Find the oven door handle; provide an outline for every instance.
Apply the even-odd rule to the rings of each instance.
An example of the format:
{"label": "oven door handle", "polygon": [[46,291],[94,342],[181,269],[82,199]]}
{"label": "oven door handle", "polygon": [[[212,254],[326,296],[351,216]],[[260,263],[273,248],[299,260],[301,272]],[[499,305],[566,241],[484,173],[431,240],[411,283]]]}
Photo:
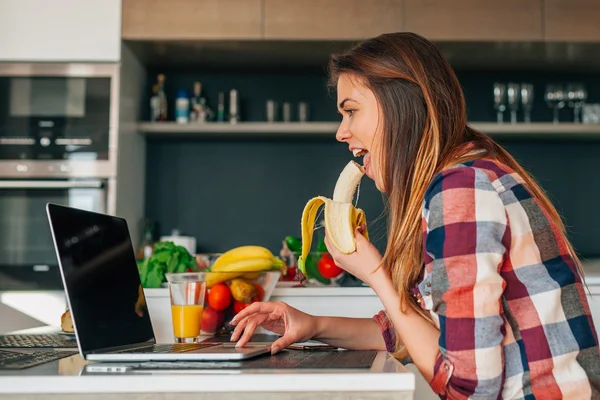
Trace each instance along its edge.
{"label": "oven door handle", "polygon": [[103,182],[99,180],[81,181],[63,181],[41,180],[13,180],[9,181],[0,181],[0,189],[66,189],[89,188],[103,188]]}

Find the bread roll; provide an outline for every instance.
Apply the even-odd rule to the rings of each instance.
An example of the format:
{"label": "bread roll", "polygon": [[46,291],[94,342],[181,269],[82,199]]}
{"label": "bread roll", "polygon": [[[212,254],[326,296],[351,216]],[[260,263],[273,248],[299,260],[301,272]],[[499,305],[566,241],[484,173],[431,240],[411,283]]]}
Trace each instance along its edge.
{"label": "bread roll", "polygon": [[71,316],[70,310],[67,310],[66,312],[62,314],[61,319],[61,327],[63,331],[63,332],[70,333],[74,333],[74,329]]}

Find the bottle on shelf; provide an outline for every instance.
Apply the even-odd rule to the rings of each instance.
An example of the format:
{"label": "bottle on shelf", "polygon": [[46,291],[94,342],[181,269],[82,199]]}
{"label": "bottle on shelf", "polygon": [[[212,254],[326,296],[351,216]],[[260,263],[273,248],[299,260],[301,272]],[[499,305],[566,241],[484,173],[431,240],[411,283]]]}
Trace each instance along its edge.
{"label": "bottle on shelf", "polygon": [[158,121],[167,121],[167,98],[165,92],[164,85],[165,81],[165,77],[163,74],[159,74],[157,79],[158,81],[158,97],[160,106],[159,107],[160,111]]}
{"label": "bottle on shelf", "polygon": [[150,99],[150,121],[153,122],[159,121],[160,113],[160,100],[158,94],[158,85],[154,84],[152,88],[152,95]]}
{"label": "bottle on shelf", "polygon": [[230,92],[229,109],[229,123],[231,124],[235,124],[239,122],[240,121],[239,112],[239,103],[238,92],[236,89],[232,89]]}
{"label": "bottle on shelf", "polygon": [[189,122],[190,106],[190,102],[186,91],[181,89],[177,93],[176,103],[175,110],[175,118],[176,122],[182,124],[186,124]]}
{"label": "bottle on shelf", "polygon": [[201,91],[202,89],[201,82],[195,81],[193,88],[193,95],[190,100],[191,107],[190,114],[190,121],[193,122],[200,121],[202,113],[204,113],[202,109],[203,107],[203,97],[201,97]]}
{"label": "bottle on shelf", "polygon": [[147,219],[143,219],[143,227],[142,240],[136,252],[136,257],[137,261],[143,261],[151,257],[153,253],[154,249],[154,225],[151,220]]}
{"label": "bottle on shelf", "polygon": [[224,92],[220,92],[219,95],[218,105],[217,114],[217,121],[220,122],[224,122],[225,120],[225,96]]}

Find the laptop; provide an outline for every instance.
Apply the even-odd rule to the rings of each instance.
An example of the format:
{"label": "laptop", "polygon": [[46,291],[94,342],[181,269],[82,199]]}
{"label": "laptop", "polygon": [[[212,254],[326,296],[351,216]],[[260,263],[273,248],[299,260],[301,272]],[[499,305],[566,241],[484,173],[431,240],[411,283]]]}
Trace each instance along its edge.
{"label": "laptop", "polygon": [[124,218],[48,203],[46,209],[66,295],[72,318],[79,351],[83,359],[98,361],[192,361],[241,360],[270,352],[268,343],[250,343],[239,350],[231,343],[213,342],[157,344],[145,299],[127,223]]}

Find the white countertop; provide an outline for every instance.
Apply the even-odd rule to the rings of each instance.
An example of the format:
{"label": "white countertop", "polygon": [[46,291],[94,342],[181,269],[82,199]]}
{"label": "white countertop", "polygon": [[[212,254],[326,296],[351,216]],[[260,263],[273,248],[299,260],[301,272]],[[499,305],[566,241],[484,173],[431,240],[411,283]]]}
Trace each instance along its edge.
{"label": "white countertop", "polygon": [[[273,290],[272,297],[294,297],[298,296],[303,297],[330,296],[349,296],[353,297],[368,296],[376,296],[375,292],[369,287],[330,287],[324,286],[322,287],[277,287]],[[145,288],[144,292],[147,297],[169,297],[169,292],[167,288],[155,288],[151,289]]]}
{"label": "white countertop", "polygon": [[40,366],[20,371],[0,371],[0,394],[17,394],[118,393],[182,393],[231,392],[407,392],[413,392],[415,387],[415,375],[385,352],[378,352],[370,369],[281,369],[263,370],[243,369],[167,370],[148,372],[131,372],[114,374],[92,373],[85,370],[85,365],[89,363],[77,355]]}
{"label": "white countertop", "polygon": [[[332,296],[350,297],[373,296],[377,296],[372,288],[366,286],[362,287],[317,286],[311,287],[307,286],[303,287],[290,287],[288,281],[280,284],[273,290],[272,297],[309,297]],[[591,259],[589,260],[582,260],[585,276],[585,281],[588,286],[600,286],[600,259]],[[168,297],[168,289],[163,288],[157,289],[144,289],[145,294],[149,297]]]}

